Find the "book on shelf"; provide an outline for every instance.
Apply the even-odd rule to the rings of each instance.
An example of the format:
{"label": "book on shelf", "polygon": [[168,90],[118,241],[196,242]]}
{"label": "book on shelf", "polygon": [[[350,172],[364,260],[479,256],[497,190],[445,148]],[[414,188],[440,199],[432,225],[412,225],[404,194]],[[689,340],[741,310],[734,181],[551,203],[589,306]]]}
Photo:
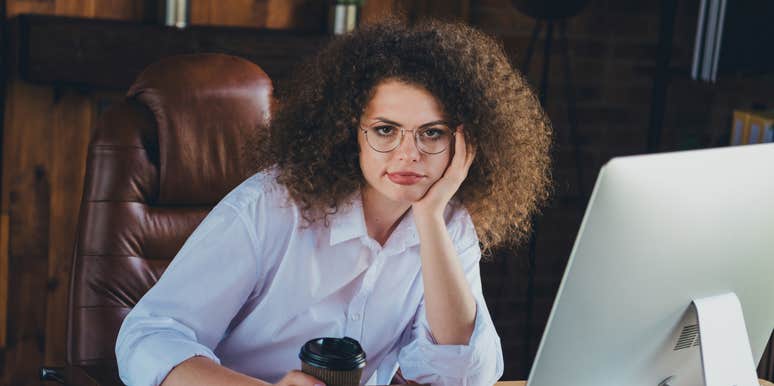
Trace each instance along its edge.
{"label": "book on shelf", "polygon": [[730,138],[729,142],[731,146],[738,145],[774,142],[774,111],[740,110],[738,109],[733,111],[733,119]]}

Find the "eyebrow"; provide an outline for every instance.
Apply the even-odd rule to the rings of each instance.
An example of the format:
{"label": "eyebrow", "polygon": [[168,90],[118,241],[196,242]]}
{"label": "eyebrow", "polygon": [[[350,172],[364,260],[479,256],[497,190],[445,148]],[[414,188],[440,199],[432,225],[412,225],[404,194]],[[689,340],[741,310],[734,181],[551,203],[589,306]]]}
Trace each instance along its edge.
{"label": "eyebrow", "polygon": [[[405,126],[401,124],[383,117],[375,117],[374,120],[379,121],[401,127]],[[448,121],[442,120],[435,120],[437,121],[433,121],[419,125],[419,127],[423,127],[438,124],[444,124],[448,125],[449,123]]]}

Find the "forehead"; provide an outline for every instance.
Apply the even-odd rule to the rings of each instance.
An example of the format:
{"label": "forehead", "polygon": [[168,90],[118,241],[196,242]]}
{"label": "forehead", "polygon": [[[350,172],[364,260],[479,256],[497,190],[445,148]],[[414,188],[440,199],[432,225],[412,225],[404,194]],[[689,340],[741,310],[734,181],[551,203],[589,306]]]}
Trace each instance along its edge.
{"label": "forehead", "polygon": [[394,80],[388,80],[376,85],[372,98],[366,107],[364,117],[365,119],[372,120],[377,117],[386,118],[402,124],[417,125],[444,118],[443,109],[437,98],[423,87]]}

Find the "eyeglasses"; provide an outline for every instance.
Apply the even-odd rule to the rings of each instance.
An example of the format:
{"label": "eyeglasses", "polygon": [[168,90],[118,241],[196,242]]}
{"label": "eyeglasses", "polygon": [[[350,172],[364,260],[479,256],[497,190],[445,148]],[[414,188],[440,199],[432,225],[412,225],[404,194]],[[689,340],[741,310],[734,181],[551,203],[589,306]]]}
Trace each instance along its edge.
{"label": "eyeglasses", "polygon": [[400,146],[405,135],[405,131],[413,131],[414,135],[415,144],[420,151],[427,154],[438,154],[444,152],[450,145],[453,139],[454,131],[447,124],[441,123],[434,123],[414,129],[406,129],[388,124],[381,123],[370,127],[365,128],[361,127],[367,142],[372,149],[378,152],[385,153],[393,151]]}

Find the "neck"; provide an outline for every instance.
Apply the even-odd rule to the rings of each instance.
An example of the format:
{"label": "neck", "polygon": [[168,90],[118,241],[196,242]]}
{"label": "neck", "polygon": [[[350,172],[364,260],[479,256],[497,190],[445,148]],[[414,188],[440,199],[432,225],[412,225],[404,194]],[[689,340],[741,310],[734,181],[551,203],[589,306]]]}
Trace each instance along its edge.
{"label": "neck", "polygon": [[410,203],[391,201],[374,190],[364,187],[362,190],[362,197],[363,209],[366,227],[369,236],[375,240],[381,245],[385,244],[389,237],[401,220],[411,206]]}

